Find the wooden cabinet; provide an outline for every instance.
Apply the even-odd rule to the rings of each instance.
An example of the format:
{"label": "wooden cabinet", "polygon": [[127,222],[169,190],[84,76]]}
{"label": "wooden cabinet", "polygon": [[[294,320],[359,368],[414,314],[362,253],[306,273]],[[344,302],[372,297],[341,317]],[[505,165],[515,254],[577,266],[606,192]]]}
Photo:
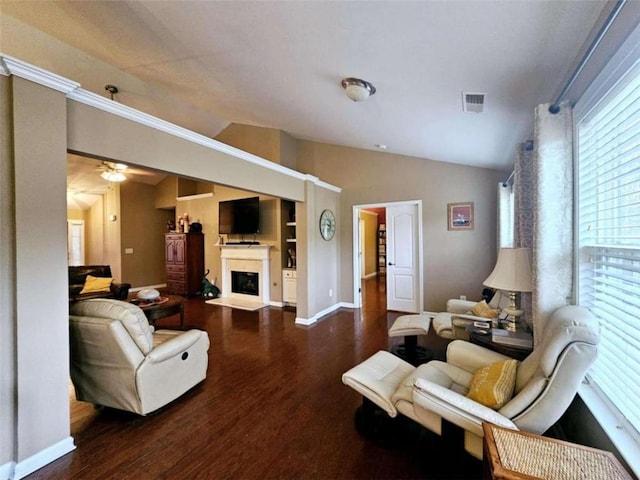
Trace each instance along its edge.
{"label": "wooden cabinet", "polygon": [[296,269],[284,269],[283,272],[282,289],[283,299],[283,303],[288,304],[295,304],[297,300],[297,288]]}
{"label": "wooden cabinet", "polygon": [[169,233],[165,235],[165,253],[167,280],[167,293],[186,296],[200,294],[202,287],[202,278],[204,274],[204,235],[201,233]]}

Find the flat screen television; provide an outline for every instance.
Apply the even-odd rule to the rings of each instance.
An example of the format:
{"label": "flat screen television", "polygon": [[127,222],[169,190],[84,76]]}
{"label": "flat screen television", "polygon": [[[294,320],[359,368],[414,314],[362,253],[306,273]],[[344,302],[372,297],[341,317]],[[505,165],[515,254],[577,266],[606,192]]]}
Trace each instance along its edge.
{"label": "flat screen television", "polygon": [[259,233],[260,216],[259,213],[259,197],[253,197],[219,202],[219,234],[237,234],[239,235]]}

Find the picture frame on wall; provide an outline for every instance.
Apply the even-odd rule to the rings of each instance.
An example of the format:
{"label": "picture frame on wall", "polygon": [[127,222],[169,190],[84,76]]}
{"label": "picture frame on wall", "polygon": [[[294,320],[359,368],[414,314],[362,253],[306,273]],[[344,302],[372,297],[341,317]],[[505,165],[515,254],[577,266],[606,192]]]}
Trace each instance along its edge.
{"label": "picture frame on wall", "polygon": [[451,203],[447,204],[448,216],[448,230],[454,231],[461,230],[474,230],[474,206],[473,202],[461,202],[459,203]]}

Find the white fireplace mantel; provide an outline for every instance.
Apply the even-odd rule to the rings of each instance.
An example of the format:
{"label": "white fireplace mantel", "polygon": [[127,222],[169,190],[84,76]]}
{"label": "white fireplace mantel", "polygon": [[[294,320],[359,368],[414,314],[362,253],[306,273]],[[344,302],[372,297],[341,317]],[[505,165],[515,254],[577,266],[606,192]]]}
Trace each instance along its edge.
{"label": "white fireplace mantel", "polygon": [[[221,298],[226,299],[259,302],[268,305],[270,302],[270,251],[271,245],[223,245],[219,246],[221,251],[221,261],[222,279]],[[232,283],[231,278],[231,271],[252,272],[256,272],[259,276],[259,295],[257,296],[231,292]]]}

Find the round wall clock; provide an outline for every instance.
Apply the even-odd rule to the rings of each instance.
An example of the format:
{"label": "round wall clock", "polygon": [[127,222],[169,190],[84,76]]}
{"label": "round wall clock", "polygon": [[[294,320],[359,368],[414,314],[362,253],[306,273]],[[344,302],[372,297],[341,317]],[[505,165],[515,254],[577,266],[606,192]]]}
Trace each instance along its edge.
{"label": "round wall clock", "polygon": [[327,241],[332,239],[335,233],[336,223],[334,213],[330,210],[326,209],[321,213],[320,218],[319,227],[322,238]]}

